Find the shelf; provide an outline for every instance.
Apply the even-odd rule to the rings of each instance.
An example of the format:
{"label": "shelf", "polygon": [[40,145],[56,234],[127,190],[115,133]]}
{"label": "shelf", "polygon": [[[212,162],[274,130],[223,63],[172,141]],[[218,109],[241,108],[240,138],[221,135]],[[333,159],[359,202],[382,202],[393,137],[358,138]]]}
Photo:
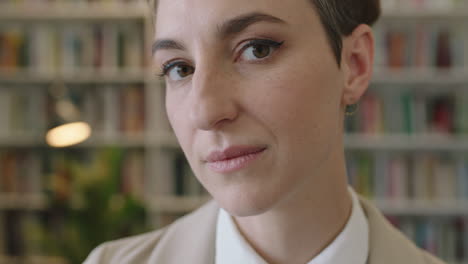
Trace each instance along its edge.
{"label": "shelf", "polygon": [[[403,85],[433,85],[442,86],[468,84],[468,68],[439,69],[435,68],[421,68],[423,69],[413,68],[389,69],[376,68],[374,71],[374,75],[371,84],[380,84]],[[421,86],[423,89],[425,86]]]}
{"label": "shelf", "polygon": [[0,20],[17,21],[39,20],[43,21],[62,20],[133,20],[137,19],[142,20],[149,16],[150,8],[142,1],[135,1],[134,3],[102,2],[91,3],[83,2],[70,2],[58,1],[54,5],[52,3],[45,5],[40,1],[34,4],[35,1],[28,1],[26,5],[5,3],[0,5]]}
{"label": "shelf", "polygon": [[345,137],[345,148],[349,150],[357,149],[368,150],[384,150],[393,151],[397,150],[404,151],[468,151],[468,136],[458,137],[447,135],[382,135],[348,134]]}
{"label": "shelf", "polygon": [[37,135],[33,135],[22,133],[15,133],[11,135],[0,135],[0,147],[35,147],[43,145],[44,146],[46,145],[45,140],[45,136]]}
{"label": "shelf", "polygon": [[0,83],[24,84],[37,83],[41,84],[45,83],[62,82],[74,84],[80,84],[95,83],[99,84],[114,83],[142,83],[146,81],[147,77],[143,70],[116,70],[115,73],[106,73],[102,70],[103,73],[94,73],[101,70],[80,70],[79,72],[67,74],[61,73],[56,74],[52,73],[36,73],[23,70],[16,70],[11,73],[0,72]]}
{"label": "shelf", "polygon": [[[211,199],[209,196],[200,197],[174,196],[169,196],[165,197],[156,197],[147,201],[147,206],[151,212],[178,213],[184,213],[194,210]],[[46,210],[49,206],[47,199],[44,195],[40,194],[0,194],[0,210]],[[75,210],[80,207],[74,206]]]}
{"label": "shelf", "polygon": [[[114,136],[109,136],[93,137],[84,142],[74,146],[68,147],[69,148],[86,148],[101,147],[110,146],[133,147],[146,147],[146,142],[143,135],[127,135],[129,136],[121,135],[116,135]],[[49,147],[45,141],[45,136],[21,135],[7,136],[0,137],[0,147],[26,148],[31,147]]]}
{"label": "shelf", "polygon": [[[123,134],[119,135],[108,135],[94,136],[80,144],[68,147],[69,148],[91,148],[98,147],[115,146],[131,148],[142,148],[146,147],[155,148],[160,147],[173,148],[177,148],[178,144],[175,137],[165,136],[149,136],[147,137],[143,134],[130,134],[126,135]],[[35,135],[16,135],[12,136],[0,136],[0,147],[6,148],[7,147],[21,148],[36,147],[49,147],[45,141],[45,136]]]}
{"label": "shelf", "polygon": [[101,147],[110,146],[129,147],[142,148],[146,146],[147,142],[145,139],[144,135],[140,134],[135,134],[133,135],[124,135],[104,136],[100,136],[92,137],[86,141],[70,148],[84,148]]}
{"label": "shelf", "polygon": [[457,201],[449,200],[431,201],[413,200],[415,201],[397,200],[393,201],[389,200],[374,200],[375,205],[385,214],[392,215],[417,216],[468,216],[468,201]]}
{"label": "shelf", "polygon": [[383,10],[381,18],[382,21],[396,21],[400,22],[402,19],[407,20],[445,20],[443,21],[452,20],[465,20],[468,16],[468,12],[467,8],[450,8],[438,10],[436,9],[416,10],[408,8],[409,9],[401,9]]}
{"label": "shelf", "polygon": [[16,209],[23,210],[42,210],[47,208],[47,204],[46,197],[41,194],[0,194],[0,210]]}
{"label": "shelf", "polygon": [[154,135],[148,132],[148,135],[140,134],[130,135],[132,134],[126,135],[102,136],[97,136],[86,141],[73,147],[76,148],[84,148],[97,147],[110,146],[133,147],[161,148],[159,147],[168,148],[180,148],[176,138],[169,133],[165,133]]}

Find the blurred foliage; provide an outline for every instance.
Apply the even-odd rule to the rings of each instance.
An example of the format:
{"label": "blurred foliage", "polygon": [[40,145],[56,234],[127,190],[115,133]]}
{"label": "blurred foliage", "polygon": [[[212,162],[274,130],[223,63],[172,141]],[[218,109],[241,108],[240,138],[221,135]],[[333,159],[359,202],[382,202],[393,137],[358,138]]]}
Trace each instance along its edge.
{"label": "blurred foliage", "polygon": [[48,193],[51,203],[51,209],[48,213],[48,229],[52,231],[45,236],[47,251],[54,255],[63,256],[73,264],[82,263],[92,250],[103,242],[148,231],[149,227],[146,221],[146,212],[143,202],[129,194],[121,193],[121,169],[123,156],[123,151],[116,148],[109,148],[98,152],[91,164],[85,165],[74,159],[63,158],[51,177],[50,187]]}

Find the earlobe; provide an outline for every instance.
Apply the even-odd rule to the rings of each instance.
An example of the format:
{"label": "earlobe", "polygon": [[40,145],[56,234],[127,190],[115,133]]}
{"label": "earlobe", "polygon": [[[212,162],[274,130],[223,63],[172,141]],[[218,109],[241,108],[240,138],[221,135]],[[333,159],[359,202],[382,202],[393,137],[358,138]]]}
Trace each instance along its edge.
{"label": "earlobe", "polygon": [[362,24],[354,30],[352,34],[344,39],[343,48],[343,59],[342,63],[345,74],[344,83],[344,88],[342,100],[343,105],[348,105],[357,103],[367,88],[372,77],[373,69],[374,47],[374,39],[372,30],[368,25]]}

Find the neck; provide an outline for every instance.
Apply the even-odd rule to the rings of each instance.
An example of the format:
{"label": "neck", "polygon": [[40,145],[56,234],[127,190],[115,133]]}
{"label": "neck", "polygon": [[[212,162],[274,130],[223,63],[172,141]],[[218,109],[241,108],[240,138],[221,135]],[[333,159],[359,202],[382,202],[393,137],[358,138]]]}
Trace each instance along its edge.
{"label": "neck", "polygon": [[344,227],[351,214],[352,202],[347,187],[345,164],[343,155],[334,155],[337,157],[331,157],[320,172],[316,175],[311,176],[308,182],[302,185],[301,189],[282,200],[276,207],[263,214],[249,217],[233,217],[243,236],[256,251],[261,256],[270,264],[284,263],[299,264],[304,264],[312,259],[331,243]]}

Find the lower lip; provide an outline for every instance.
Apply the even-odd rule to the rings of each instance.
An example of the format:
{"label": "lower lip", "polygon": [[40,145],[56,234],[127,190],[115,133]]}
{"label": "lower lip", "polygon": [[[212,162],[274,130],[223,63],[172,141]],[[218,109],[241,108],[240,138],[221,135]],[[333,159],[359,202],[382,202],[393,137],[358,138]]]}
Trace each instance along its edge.
{"label": "lower lip", "polygon": [[249,154],[235,158],[231,159],[213,162],[208,162],[208,167],[212,170],[219,173],[228,173],[236,171],[242,169],[246,167],[262,155],[265,150],[255,153]]}

